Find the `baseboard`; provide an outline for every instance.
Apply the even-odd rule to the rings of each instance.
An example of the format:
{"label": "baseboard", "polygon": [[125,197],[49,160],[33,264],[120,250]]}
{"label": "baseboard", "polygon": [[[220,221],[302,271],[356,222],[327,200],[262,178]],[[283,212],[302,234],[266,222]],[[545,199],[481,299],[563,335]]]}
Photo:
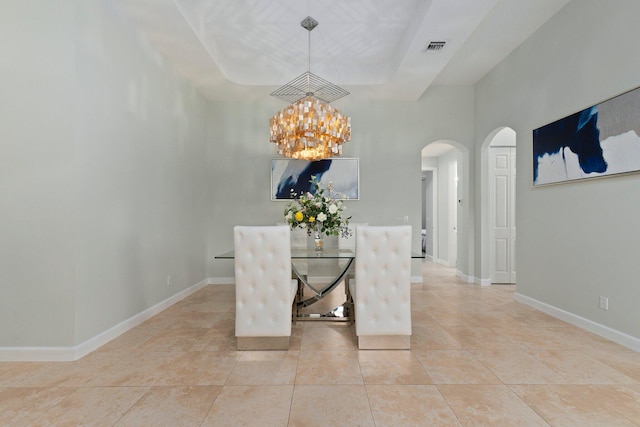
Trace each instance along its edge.
{"label": "baseboard", "polygon": [[456,270],[456,276],[462,280],[468,283],[470,283],[482,286],[487,286],[491,285],[491,280],[489,279],[481,279],[473,276],[469,276],[465,274],[461,271],[460,270]]}
{"label": "baseboard", "polygon": [[491,279],[483,279],[479,278],[475,277],[477,278],[473,278],[473,283],[474,283],[481,286],[489,286],[492,284]]}
{"label": "baseboard", "polygon": [[468,283],[473,283],[473,277],[466,275],[461,271],[460,270],[456,270],[455,272],[457,277],[464,281]]}
{"label": "baseboard", "polygon": [[74,347],[0,347],[0,361],[73,361],[81,358],[117,337],[135,327],[169,307],[206,286],[209,282],[208,278],[131,317],[105,331]]}
{"label": "baseboard", "polygon": [[617,343],[630,349],[640,352],[640,339],[598,323],[592,321],[588,319],[553,306],[516,292],[514,295],[515,300],[573,325],[581,328]]}

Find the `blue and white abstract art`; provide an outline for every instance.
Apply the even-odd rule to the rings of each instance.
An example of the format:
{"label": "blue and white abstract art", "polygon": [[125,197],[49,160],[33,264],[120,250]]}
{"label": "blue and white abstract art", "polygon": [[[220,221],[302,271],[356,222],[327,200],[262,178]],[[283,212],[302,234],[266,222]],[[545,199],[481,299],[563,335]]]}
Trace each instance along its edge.
{"label": "blue and white abstract art", "polygon": [[632,90],[537,129],[533,130],[533,185],[540,185],[640,171],[640,87]]}
{"label": "blue and white abstract art", "polygon": [[290,192],[292,188],[298,195],[311,190],[311,177],[315,176],[319,181],[321,186],[325,187],[331,182],[334,192],[345,195],[347,199],[354,200],[359,199],[359,164],[357,158],[338,158],[310,162],[302,160],[290,159],[272,159],[271,170],[272,174],[271,187],[271,200],[285,200],[290,199]]}

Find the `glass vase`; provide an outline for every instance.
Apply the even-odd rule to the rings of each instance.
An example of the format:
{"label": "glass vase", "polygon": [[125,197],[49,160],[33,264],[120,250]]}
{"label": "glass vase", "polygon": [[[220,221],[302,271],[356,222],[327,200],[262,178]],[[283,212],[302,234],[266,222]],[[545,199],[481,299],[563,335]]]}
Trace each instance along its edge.
{"label": "glass vase", "polygon": [[322,233],[317,231],[314,234],[315,251],[322,251],[324,243]]}

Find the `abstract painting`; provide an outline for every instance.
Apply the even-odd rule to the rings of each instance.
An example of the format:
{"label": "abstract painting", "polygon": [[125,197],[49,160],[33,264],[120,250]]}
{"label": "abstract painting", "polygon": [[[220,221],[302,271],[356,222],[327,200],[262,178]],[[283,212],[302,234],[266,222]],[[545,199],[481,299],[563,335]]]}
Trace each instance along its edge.
{"label": "abstract painting", "polygon": [[292,188],[298,195],[311,190],[310,179],[314,175],[324,188],[331,182],[334,193],[345,195],[348,200],[359,200],[359,162],[357,158],[322,159],[314,162],[292,159],[272,159],[271,170],[271,200],[284,200],[289,199]]}
{"label": "abstract painting", "polygon": [[533,186],[634,172],[640,170],[640,88],[636,88],[549,124],[533,130]]}

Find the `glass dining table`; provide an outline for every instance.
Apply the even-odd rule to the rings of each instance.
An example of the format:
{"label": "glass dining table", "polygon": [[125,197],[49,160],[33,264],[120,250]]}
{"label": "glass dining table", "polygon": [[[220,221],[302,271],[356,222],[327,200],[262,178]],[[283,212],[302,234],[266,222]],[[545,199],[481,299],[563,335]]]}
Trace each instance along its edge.
{"label": "glass dining table", "polygon": [[[291,247],[292,272],[298,283],[298,291],[296,299],[296,320],[313,320],[350,321],[352,310],[349,294],[348,281],[354,271],[356,254],[352,249],[328,248],[320,249]],[[235,251],[231,250],[215,257],[215,259],[234,259]],[[424,258],[423,254],[412,252],[412,258]],[[344,289],[337,293],[336,289]]]}
{"label": "glass dining table", "polygon": [[[328,310],[313,310],[311,306],[328,297],[341,298],[333,291],[340,286],[348,275],[354,264],[355,254],[352,249],[325,248],[321,250],[302,248],[291,248],[292,272],[298,283],[298,289],[296,303],[297,320],[318,320],[349,321],[351,312],[348,294],[348,284],[344,282],[344,302]],[[309,268],[314,265],[319,265],[319,271],[327,272],[321,276],[323,280],[311,279],[309,273]],[[234,259],[235,251],[231,250],[215,257],[215,259]],[[326,266],[328,262],[331,267]]]}

